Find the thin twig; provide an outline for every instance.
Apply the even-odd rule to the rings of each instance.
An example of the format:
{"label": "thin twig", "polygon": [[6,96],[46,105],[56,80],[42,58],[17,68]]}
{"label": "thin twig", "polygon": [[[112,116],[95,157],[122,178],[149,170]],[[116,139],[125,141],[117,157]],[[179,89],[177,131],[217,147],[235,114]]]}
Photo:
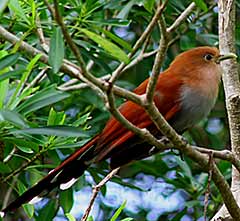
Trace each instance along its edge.
{"label": "thin twig", "polygon": [[49,46],[46,41],[44,35],[41,24],[41,22],[38,15],[36,17],[37,35],[38,35],[41,46],[44,50],[47,54],[49,51]]}
{"label": "thin twig", "polygon": [[210,153],[209,158],[209,166],[208,177],[207,186],[205,194],[204,203],[204,221],[207,221],[207,209],[208,203],[210,192],[211,191],[210,186],[212,178],[212,170],[214,162],[213,155],[213,153]]}
{"label": "thin twig", "polygon": [[[106,82],[94,77],[86,78],[86,77],[82,75],[82,71],[81,70],[78,66],[71,62],[65,59],[64,59],[61,67],[60,70],[65,73],[72,77],[85,82],[89,84],[90,85],[94,84],[93,83],[103,90],[108,90],[108,85]],[[17,37],[8,31],[0,25],[0,37],[13,44],[13,45],[17,44],[21,44],[20,45],[19,49],[23,51],[32,56],[34,56],[37,54],[41,54],[40,61],[46,64],[48,64],[48,56],[43,52],[33,47],[29,44],[24,41],[21,40]],[[139,96],[134,93],[122,88],[115,85],[113,85],[113,93],[120,97],[122,97],[132,101],[138,104],[141,102]]]}
{"label": "thin twig", "polygon": [[[78,82],[78,80],[74,79],[72,79],[63,84],[58,87],[59,90],[66,91],[77,90],[89,87],[89,84],[85,83],[73,84],[76,82]],[[102,77],[100,77],[100,79],[105,80],[106,80],[110,79],[111,75],[109,74],[110,75],[106,75]]]}
{"label": "thin twig", "polygon": [[25,163],[15,170],[13,171],[5,177],[1,177],[0,179],[0,183],[4,183],[6,182],[13,177],[25,169],[41,156],[43,154],[48,150],[43,150],[45,151],[41,151],[37,153],[29,160]]}
{"label": "thin twig", "polygon": [[169,33],[175,31],[175,29],[179,27],[179,26],[188,16],[193,10],[196,6],[196,5],[193,1],[180,15],[175,21],[168,29],[167,27],[167,32]]}
{"label": "thin twig", "polygon": [[[172,141],[176,148],[184,152],[189,157],[197,162],[201,162],[200,166],[202,166],[203,171],[208,171],[208,163],[207,159],[204,154],[202,154],[195,150],[188,144],[186,144],[176,132],[170,128],[168,124],[160,130]],[[212,176],[213,180],[222,194],[224,201],[228,208],[231,214],[235,218],[240,217],[240,212],[238,207],[235,201],[228,185],[224,178],[215,165],[213,165]],[[86,78],[91,84],[100,88],[103,90],[109,90],[109,85],[106,83],[101,81],[88,73],[85,69],[85,64],[81,62],[81,57],[80,53],[73,50],[77,49],[75,46],[67,32],[64,24],[61,18],[58,13],[56,16],[62,29],[66,32],[64,36],[67,42],[72,46],[70,47],[80,64],[81,68],[75,68],[78,72],[77,78],[81,79]],[[156,117],[152,118],[153,122],[157,125],[163,125],[158,122],[164,122],[159,114],[158,110],[156,110],[154,105],[150,105],[150,108],[146,108],[146,110],[150,116],[156,115]],[[135,100],[141,104],[143,103],[141,97],[135,95],[131,95],[131,99]],[[115,88],[114,92],[122,92],[124,91],[112,85],[110,85],[110,89]],[[159,146],[158,142],[155,142],[153,138],[149,136],[149,137],[146,136],[149,140],[151,144],[156,143],[157,146]],[[143,135],[145,131],[142,129],[138,131]],[[57,10],[57,1],[55,0],[55,7]],[[81,72],[84,77],[78,76]],[[23,43],[19,46],[23,47]],[[45,60],[48,57],[44,57]],[[34,50],[30,52],[35,52]],[[110,95],[111,98],[111,92]]]}
{"label": "thin twig", "polygon": [[202,153],[208,154],[213,153],[214,158],[216,158],[228,161],[228,162],[232,163],[239,172],[240,174],[240,161],[236,158],[238,157],[235,157],[234,153],[228,150],[221,150],[221,151],[209,149],[201,147],[193,146],[192,147]]}
{"label": "thin twig", "polygon": [[192,11],[195,7],[195,3],[191,3],[180,15],[175,21],[169,28],[166,28],[166,25],[165,20],[163,16],[161,16],[160,15],[159,24],[161,31],[161,38],[159,44],[159,48],[155,59],[154,64],[152,71],[152,75],[150,79],[147,87],[146,98],[146,102],[148,103],[153,101],[153,98],[155,89],[157,82],[158,76],[160,72],[160,69],[162,65],[164,58],[168,48],[170,40],[170,35],[187,17]]}
{"label": "thin twig", "polygon": [[117,168],[111,171],[108,175],[104,177],[104,179],[100,181],[97,185],[93,187],[93,190],[89,205],[88,206],[81,220],[82,221],[86,221],[88,217],[93,205],[96,198],[99,192],[102,187],[103,186],[115,175],[117,174],[120,168],[120,167]]}
{"label": "thin twig", "polygon": [[[152,31],[159,18],[161,15],[167,4],[168,0],[167,0],[162,4],[160,0],[157,10],[149,24],[143,33],[133,47],[133,48],[128,57],[130,60],[141,46],[142,46],[143,42],[147,39],[149,35]],[[113,73],[111,79],[108,81],[111,82],[113,84],[118,78],[127,64],[123,63],[121,63]]]}
{"label": "thin twig", "polygon": [[91,82],[89,82],[92,89],[101,97],[104,102],[105,98],[106,100],[105,95],[101,89],[93,83],[97,81],[99,83],[98,79],[96,78],[87,71],[86,66],[81,54],[76,45],[73,41],[69,33],[68,32],[67,28],[64,23],[61,15],[58,8],[58,0],[54,0],[54,3],[55,15],[53,15],[56,21],[59,25],[60,26],[63,33],[65,39],[75,56],[79,64],[82,71],[82,74]]}
{"label": "thin twig", "polygon": [[31,82],[32,83],[30,83],[23,89],[26,90],[32,87],[40,81],[44,79],[46,75],[46,72],[49,67],[44,67],[37,75]]}
{"label": "thin twig", "polygon": [[161,31],[161,38],[160,38],[158,51],[156,56],[152,70],[152,74],[150,78],[147,86],[146,95],[146,104],[151,103],[153,102],[153,98],[157,81],[164,58],[168,48],[169,36],[167,32],[166,31],[166,25],[165,20],[163,16],[161,16],[159,20],[159,23]]}
{"label": "thin twig", "polygon": [[137,64],[144,59],[148,58],[148,57],[152,56],[158,52],[158,49],[156,49],[154,50],[149,52],[141,53],[133,60],[121,71],[124,72],[125,72]]}

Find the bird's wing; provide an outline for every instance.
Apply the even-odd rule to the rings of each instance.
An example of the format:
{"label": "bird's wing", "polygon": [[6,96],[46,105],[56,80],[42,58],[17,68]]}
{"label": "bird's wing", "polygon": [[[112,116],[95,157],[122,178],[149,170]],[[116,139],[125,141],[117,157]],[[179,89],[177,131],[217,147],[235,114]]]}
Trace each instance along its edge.
{"label": "bird's wing", "polygon": [[[88,161],[93,159],[97,155],[97,159],[100,160],[110,156],[113,159],[118,156],[119,151],[115,151],[114,155],[111,156],[112,151],[121,148],[120,157],[126,157],[126,161],[115,161],[116,165],[121,165],[137,158],[139,153],[140,158],[147,150],[143,148],[137,151],[135,151],[136,144],[143,142],[134,134],[126,129],[115,119],[111,118],[106,125],[106,126],[102,133],[94,138],[82,147],[64,161],[56,168],[34,186],[28,190],[0,212],[6,213],[19,207],[44,191],[44,190],[49,191],[55,187],[63,183],[69,182],[72,178],[76,178],[80,176],[88,166]],[[167,120],[170,120],[178,110],[179,106],[177,100],[177,96],[176,88],[179,88],[180,83],[176,78],[172,78],[170,81],[164,80],[164,76],[159,78],[159,81],[162,77],[163,81],[158,82],[154,99],[155,103],[159,110]],[[142,107],[130,101],[128,101],[121,106],[119,110],[127,119],[139,128],[152,128],[154,125]],[[136,94],[144,94],[146,90],[147,81],[144,81],[135,91]],[[93,146],[97,149],[92,148]]]}
{"label": "bird's wing", "polygon": [[[123,127],[116,119],[112,117],[108,122],[105,127],[103,131],[100,135],[97,146],[95,150],[96,156],[96,161],[100,161],[111,156],[113,152],[120,148],[122,149],[126,149],[126,154],[127,156],[128,146],[123,144],[127,144],[133,137],[137,136],[132,132]],[[173,76],[169,81],[168,78],[169,76],[162,75],[159,78],[156,90],[154,97],[154,101],[158,109],[165,118],[166,120],[170,120],[180,109],[179,100],[178,98],[180,93],[178,89],[180,89],[182,82],[177,78]],[[122,115],[134,125],[140,128],[147,128],[151,132],[156,134],[156,128],[151,120],[148,115],[142,107],[130,101],[126,101],[123,105],[120,106],[119,110]],[[137,88],[133,91],[138,94],[145,94],[148,81],[147,79]]]}

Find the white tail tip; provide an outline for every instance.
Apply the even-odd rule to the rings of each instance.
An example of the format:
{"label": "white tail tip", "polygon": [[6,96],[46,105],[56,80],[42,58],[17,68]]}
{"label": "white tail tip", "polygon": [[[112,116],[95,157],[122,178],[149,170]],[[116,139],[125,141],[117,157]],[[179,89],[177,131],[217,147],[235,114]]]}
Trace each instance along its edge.
{"label": "white tail tip", "polygon": [[2,219],[5,215],[5,213],[4,212],[0,212],[0,216]]}
{"label": "white tail tip", "polygon": [[60,185],[60,189],[63,190],[65,190],[71,187],[77,180],[76,178],[73,178],[68,182]]}
{"label": "white tail tip", "polygon": [[42,200],[42,198],[37,196],[35,197],[30,201],[29,200],[29,204],[34,204]]}

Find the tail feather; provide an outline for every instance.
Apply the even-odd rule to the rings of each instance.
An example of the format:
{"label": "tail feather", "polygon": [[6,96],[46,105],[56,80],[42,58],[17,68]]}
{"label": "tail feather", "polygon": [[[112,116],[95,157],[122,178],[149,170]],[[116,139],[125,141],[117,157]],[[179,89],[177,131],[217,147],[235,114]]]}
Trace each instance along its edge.
{"label": "tail feather", "polygon": [[10,203],[7,207],[0,211],[5,214],[11,211],[13,211],[19,207],[23,204],[28,202],[45,191],[49,192],[50,191],[61,184],[69,182],[72,178],[77,178],[82,175],[84,171],[88,168],[89,164],[85,161],[90,161],[92,157],[91,150],[94,145],[96,145],[98,139],[98,135],[90,141],[60,164],[60,165],[50,172],[50,173],[31,188],[25,192],[14,201]]}

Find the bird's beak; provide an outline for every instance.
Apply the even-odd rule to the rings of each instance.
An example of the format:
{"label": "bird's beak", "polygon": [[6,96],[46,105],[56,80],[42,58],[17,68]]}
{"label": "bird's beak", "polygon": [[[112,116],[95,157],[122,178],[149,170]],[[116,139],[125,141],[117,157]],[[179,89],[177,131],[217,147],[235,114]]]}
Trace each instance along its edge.
{"label": "bird's beak", "polygon": [[227,53],[222,55],[221,55],[216,59],[216,63],[219,63],[224,60],[229,59],[236,59],[237,57],[237,55],[233,53]]}

